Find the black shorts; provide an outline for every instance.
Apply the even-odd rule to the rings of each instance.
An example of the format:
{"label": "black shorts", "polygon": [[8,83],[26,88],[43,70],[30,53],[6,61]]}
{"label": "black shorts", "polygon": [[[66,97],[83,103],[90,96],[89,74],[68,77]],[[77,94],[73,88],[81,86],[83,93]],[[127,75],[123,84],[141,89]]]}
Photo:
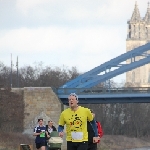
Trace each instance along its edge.
{"label": "black shorts", "polygon": [[46,142],[42,142],[44,143],[36,143],[36,148],[38,149],[42,147],[42,146],[46,146]]}
{"label": "black shorts", "polygon": [[67,141],[67,150],[87,150],[88,148],[88,142],[87,141],[81,142],[75,142]]}
{"label": "black shorts", "polygon": [[92,143],[88,143],[88,150],[97,150],[97,143],[94,143],[90,142]]}

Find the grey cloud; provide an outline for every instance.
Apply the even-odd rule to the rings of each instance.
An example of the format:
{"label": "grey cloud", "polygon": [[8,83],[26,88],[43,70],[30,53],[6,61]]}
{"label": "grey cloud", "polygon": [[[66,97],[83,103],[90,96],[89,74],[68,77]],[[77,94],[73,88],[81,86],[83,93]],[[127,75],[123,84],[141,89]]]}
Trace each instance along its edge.
{"label": "grey cloud", "polygon": [[[94,26],[98,26],[102,24],[104,24],[108,26],[111,24],[112,25],[116,25],[121,24],[125,22],[128,16],[130,17],[131,13],[131,11],[126,11],[126,9],[122,10],[121,14],[118,9],[118,13],[114,9],[112,5],[112,1],[108,0],[103,1],[97,0],[92,1],[84,0],[72,0],[74,1],[66,0],[62,1],[58,0],[51,2],[53,1],[48,1],[47,3],[43,3],[27,9],[27,11],[25,15],[23,11],[27,8],[23,8],[17,9],[15,1],[9,0],[10,1],[6,0],[7,1],[0,1],[0,16],[1,24],[0,29],[4,29],[26,27],[31,28],[43,26],[44,27],[51,26],[62,26],[75,27]],[[127,4],[125,0],[121,3]],[[132,4],[129,8],[134,8]],[[125,5],[124,8],[128,7],[128,5]],[[123,5],[119,6],[123,7]]]}

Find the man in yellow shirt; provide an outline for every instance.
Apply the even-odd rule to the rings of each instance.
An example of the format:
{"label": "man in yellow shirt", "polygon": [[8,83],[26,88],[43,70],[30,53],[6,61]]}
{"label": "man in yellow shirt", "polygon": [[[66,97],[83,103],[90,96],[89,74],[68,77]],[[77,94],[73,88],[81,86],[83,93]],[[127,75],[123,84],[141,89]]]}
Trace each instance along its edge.
{"label": "man in yellow shirt", "polygon": [[98,137],[97,127],[90,109],[79,106],[78,105],[78,97],[75,93],[71,93],[68,98],[70,108],[67,109],[62,112],[60,116],[59,123],[58,131],[60,137],[64,137],[63,136],[64,125],[66,124],[66,129],[67,139],[66,137],[67,143],[67,150],[87,150],[88,148],[88,138],[87,125],[87,121],[90,121],[94,130],[95,133],[95,140],[99,140],[96,137]]}

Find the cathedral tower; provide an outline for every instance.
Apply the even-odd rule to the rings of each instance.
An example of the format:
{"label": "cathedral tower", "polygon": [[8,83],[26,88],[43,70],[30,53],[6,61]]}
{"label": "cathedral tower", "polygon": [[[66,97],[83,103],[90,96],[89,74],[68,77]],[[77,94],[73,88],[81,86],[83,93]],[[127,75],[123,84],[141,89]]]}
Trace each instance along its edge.
{"label": "cathedral tower", "polygon": [[[137,3],[135,3],[135,7],[131,18],[127,23],[128,23],[128,27],[126,45],[126,51],[129,51],[135,48],[145,44],[148,42],[150,42],[150,7],[148,2],[148,4],[147,13],[146,11],[145,17],[142,18],[140,15],[140,14]],[[134,86],[150,86],[150,64],[146,64],[146,65],[137,68],[130,71],[126,73],[126,80],[127,84]],[[142,56],[138,56],[137,58],[136,56],[136,60],[142,59]],[[130,60],[128,60],[127,63],[130,63]]]}

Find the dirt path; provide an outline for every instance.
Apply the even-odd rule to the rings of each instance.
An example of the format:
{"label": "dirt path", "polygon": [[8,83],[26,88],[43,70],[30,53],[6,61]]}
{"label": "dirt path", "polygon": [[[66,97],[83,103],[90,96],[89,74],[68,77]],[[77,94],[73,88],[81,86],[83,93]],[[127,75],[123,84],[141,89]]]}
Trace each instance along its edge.
{"label": "dirt path", "polygon": [[150,143],[148,139],[145,139],[131,138],[123,136],[113,135],[115,136],[109,135],[104,135],[102,139],[101,138],[101,142],[102,143],[98,144],[99,150],[105,150],[103,149],[110,150],[120,150],[131,149],[135,148],[150,147]]}

